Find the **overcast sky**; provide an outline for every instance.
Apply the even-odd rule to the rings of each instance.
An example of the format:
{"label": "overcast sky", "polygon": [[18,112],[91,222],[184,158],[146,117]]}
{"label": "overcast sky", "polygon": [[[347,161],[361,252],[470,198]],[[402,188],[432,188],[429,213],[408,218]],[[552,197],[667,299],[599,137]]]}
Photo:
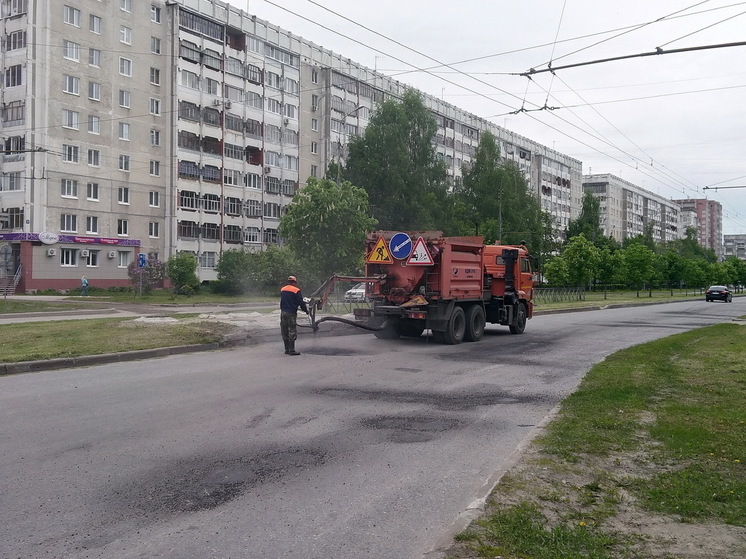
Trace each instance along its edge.
{"label": "overcast sky", "polygon": [[[702,187],[746,185],[746,45],[666,54],[666,51],[746,41],[746,2],[721,0],[626,0],[620,3],[609,0],[462,0],[458,2],[439,0],[229,0],[234,5],[310,41],[582,161],[584,173],[611,173],[667,198],[710,198],[723,204],[723,234],[746,233],[746,189],[718,189]],[[663,54],[561,69],[565,65],[654,52],[660,47]],[[532,68],[537,71],[530,80],[519,74]],[[550,62],[556,73],[541,72]]]}

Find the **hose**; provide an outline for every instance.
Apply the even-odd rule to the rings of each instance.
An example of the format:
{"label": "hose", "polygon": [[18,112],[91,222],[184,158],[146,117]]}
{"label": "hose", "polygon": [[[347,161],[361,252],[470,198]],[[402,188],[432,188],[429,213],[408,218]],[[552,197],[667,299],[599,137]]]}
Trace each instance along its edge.
{"label": "hose", "polygon": [[353,326],[367,330],[372,331],[379,331],[383,329],[383,327],[375,327],[362,324],[353,320],[332,316],[328,316],[319,319],[318,321],[312,322],[313,323],[308,325],[302,324],[298,324],[299,327],[308,327],[312,328],[314,332],[318,331],[318,325],[323,322],[328,321],[335,321],[344,323]]}

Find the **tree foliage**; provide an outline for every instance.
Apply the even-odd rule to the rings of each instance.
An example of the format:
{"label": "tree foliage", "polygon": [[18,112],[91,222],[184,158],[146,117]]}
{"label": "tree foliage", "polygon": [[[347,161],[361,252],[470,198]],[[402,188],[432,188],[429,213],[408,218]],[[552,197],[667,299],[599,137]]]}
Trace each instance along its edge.
{"label": "tree foliage", "polygon": [[597,246],[604,236],[600,223],[601,212],[600,207],[600,199],[590,192],[586,192],[583,197],[581,213],[578,218],[569,222],[566,236],[568,240],[581,234],[592,243]]}
{"label": "tree foliage", "polygon": [[181,252],[169,258],[166,264],[166,274],[171,282],[174,294],[183,294],[190,295],[199,290],[199,280],[196,273],[197,267],[197,261],[194,255],[190,252]]}
{"label": "tree foliage", "polygon": [[568,272],[568,280],[570,284],[576,287],[584,287],[589,285],[591,280],[595,275],[597,271],[599,262],[599,251],[582,233],[571,239],[562,254],[562,258],[566,261]]}
{"label": "tree foliage", "polygon": [[144,294],[150,293],[153,289],[161,287],[166,276],[166,267],[163,262],[153,257],[149,257],[145,267],[140,268],[138,261],[134,261],[129,264],[127,268],[128,277],[135,291]]}
{"label": "tree foliage", "polygon": [[627,284],[631,286],[637,290],[639,297],[639,292],[653,277],[655,272],[654,265],[654,252],[641,243],[635,243],[626,248],[623,253],[622,276]]}
{"label": "tree foliage", "polygon": [[549,253],[552,249],[552,237],[551,216],[542,211],[538,200],[530,190],[523,174],[513,162],[502,160],[497,142],[491,133],[483,132],[473,162],[464,172],[463,185],[456,193],[457,205],[461,227],[459,233],[483,235],[488,245],[498,241],[507,244],[518,244],[524,241],[536,256]]}
{"label": "tree foliage", "polygon": [[365,190],[368,194],[372,214],[382,229],[403,230],[433,229],[444,223],[451,213],[451,204],[446,181],[445,164],[437,158],[433,143],[437,130],[437,123],[417,92],[409,89],[400,100],[385,100],[376,110],[363,134],[352,139],[349,145],[349,154],[344,175],[347,180]]}
{"label": "tree foliage", "polygon": [[295,196],[286,213],[281,219],[279,232],[293,251],[308,261],[312,267],[325,277],[353,272],[359,269],[362,263],[366,231],[373,229],[377,222],[368,215],[368,196],[365,190],[354,186],[346,181],[339,184],[329,179],[320,180],[309,178],[306,186]]}

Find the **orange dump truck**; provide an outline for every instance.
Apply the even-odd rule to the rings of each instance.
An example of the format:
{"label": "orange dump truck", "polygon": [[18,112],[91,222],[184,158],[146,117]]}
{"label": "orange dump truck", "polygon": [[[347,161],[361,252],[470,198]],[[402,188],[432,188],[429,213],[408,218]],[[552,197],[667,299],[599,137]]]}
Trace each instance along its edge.
{"label": "orange dump truck", "polygon": [[527,321],[533,314],[533,275],[530,257],[525,246],[483,245],[483,237],[445,237],[438,231],[408,232],[379,231],[368,234],[366,244],[366,294],[371,303],[370,308],[355,309],[356,318],[378,329],[374,331],[378,338],[393,339],[402,336],[420,336],[426,328],[431,330],[435,341],[451,344],[478,340],[483,336],[486,322],[505,325],[515,334],[523,333]]}

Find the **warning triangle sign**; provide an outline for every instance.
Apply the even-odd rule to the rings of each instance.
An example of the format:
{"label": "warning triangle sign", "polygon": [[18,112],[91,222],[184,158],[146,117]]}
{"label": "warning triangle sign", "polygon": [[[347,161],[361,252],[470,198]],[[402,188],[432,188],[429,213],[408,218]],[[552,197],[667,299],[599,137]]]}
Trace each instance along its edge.
{"label": "warning triangle sign", "polygon": [[373,249],[368,255],[366,259],[366,263],[393,263],[393,259],[389,250],[383,237],[380,237]]}
{"label": "warning triangle sign", "polygon": [[433,265],[434,262],[423,238],[419,237],[413,248],[411,255],[407,261],[407,265]]}

